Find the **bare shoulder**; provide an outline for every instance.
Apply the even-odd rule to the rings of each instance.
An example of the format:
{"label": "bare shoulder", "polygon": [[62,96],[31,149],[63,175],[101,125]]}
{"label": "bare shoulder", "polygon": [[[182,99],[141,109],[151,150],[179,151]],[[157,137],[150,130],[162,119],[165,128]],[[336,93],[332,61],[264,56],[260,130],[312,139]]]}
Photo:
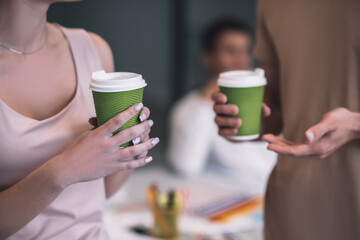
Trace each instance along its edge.
{"label": "bare shoulder", "polygon": [[113,72],[114,70],[114,64],[113,55],[111,49],[109,45],[103,38],[96,34],[91,32],[88,32],[89,35],[95,44],[99,53],[104,69],[107,72]]}

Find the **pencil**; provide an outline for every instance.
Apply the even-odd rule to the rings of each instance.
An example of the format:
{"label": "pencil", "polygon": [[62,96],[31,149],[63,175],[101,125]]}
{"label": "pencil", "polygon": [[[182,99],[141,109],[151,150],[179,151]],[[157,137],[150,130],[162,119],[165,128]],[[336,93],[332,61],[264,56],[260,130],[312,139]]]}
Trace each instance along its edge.
{"label": "pencil", "polygon": [[148,202],[151,209],[155,210],[156,208],[157,210],[157,202],[156,197],[158,190],[157,185],[155,184],[151,184],[147,191]]}
{"label": "pencil", "polygon": [[231,219],[232,218],[242,214],[246,214],[251,212],[258,208],[258,207],[262,205],[263,201],[263,199],[261,198],[255,198],[243,204],[241,204],[228,210],[212,216],[208,219],[211,221],[218,222],[225,222]]}

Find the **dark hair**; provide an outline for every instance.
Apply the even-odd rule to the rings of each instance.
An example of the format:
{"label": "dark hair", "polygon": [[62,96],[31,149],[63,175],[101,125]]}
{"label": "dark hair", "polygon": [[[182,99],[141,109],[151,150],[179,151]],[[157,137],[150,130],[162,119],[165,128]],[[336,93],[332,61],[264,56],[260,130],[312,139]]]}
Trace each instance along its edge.
{"label": "dark hair", "polygon": [[201,47],[203,51],[203,52],[208,53],[213,51],[215,47],[216,43],[216,42],[221,34],[226,31],[230,30],[242,32],[248,34],[251,39],[253,38],[253,31],[251,27],[246,22],[241,19],[237,17],[231,16],[223,16],[212,21],[206,26],[202,33],[201,42]]}

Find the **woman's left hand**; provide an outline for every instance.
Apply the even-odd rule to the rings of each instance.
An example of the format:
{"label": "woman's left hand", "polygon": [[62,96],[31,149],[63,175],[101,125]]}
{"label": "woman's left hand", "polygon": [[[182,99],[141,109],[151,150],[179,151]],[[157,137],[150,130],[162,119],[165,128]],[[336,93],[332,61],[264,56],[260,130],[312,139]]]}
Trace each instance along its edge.
{"label": "woman's left hand", "polygon": [[[149,140],[149,134],[151,130],[150,128],[149,131],[146,132],[133,140],[133,144],[136,145],[138,144],[146,141]],[[149,118],[150,114],[150,112],[149,108],[145,107],[144,106],[141,112],[140,111],[139,118],[141,122],[142,122]],[[98,127],[97,121],[96,117],[93,117],[88,120],[88,121],[94,128],[94,129]],[[136,157],[138,158],[142,158],[146,156],[147,156],[147,151]]]}
{"label": "woman's left hand", "polygon": [[360,113],[354,113],[345,108],[337,108],[325,114],[320,122],[307,130],[305,134],[307,141],[306,143],[297,143],[289,141],[281,137],[270,134],[266,134],[261,138],[269,143],[268,149],[278,153],[297,157],[314,156],[322,159],[328,156],[343,145],[348,142],[355,139],[360,139]]}

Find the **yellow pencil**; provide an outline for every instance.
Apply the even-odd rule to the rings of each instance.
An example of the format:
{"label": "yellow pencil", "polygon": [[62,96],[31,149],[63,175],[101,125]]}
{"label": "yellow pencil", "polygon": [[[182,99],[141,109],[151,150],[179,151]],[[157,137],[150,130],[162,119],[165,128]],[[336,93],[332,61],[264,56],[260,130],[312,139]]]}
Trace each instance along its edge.
{"label": "yellow pencil", "polygon": [[157,207],[156,201],[156,197],[158,189],[156,184],[151,184],[149,188],[147,189],[147,193],[148,201],[150,208],[152,208],[154,211]]}
{"label": "yellow pencil", "polygon": [[263,199],[261,198],[255,198],[245,203],[235,207],[228,210],[212,216],[208,219],[211,221],[218,222],[225,222],[231,219],[232,218],[242,214],[246,214],[251,212],[258,208],[258,207],[262,205],[263,201]]}

